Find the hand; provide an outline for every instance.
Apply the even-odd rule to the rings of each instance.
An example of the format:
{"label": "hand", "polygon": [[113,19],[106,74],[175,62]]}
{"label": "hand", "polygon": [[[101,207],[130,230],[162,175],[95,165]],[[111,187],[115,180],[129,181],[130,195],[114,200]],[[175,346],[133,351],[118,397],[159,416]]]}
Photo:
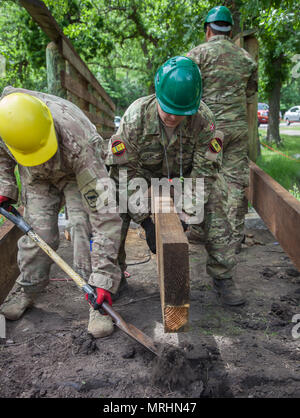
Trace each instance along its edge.
{"label": "hand", "polygon": [[150,217],[147,217],[141,224],[141,225],[145,231],[146,235],[146,241],[152,253],[156,254],[156,243],[155,226]]}
{"label": "hand", "polygon": [[104,301],[107,301],[110,306],[112,306],[112,300],[110,292],[102,288],[95,288],[96,296],[96,300],[93,301],[93,302],[89,299],[89,295],[87,293],[86,296],[86,300],[92,305],[95,310],[99,310],[99,309]]}

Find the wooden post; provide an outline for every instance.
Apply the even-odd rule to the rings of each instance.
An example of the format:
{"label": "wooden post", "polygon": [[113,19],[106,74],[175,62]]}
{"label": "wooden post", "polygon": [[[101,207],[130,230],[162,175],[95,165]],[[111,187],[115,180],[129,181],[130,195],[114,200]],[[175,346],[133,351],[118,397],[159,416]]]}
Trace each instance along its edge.
{"label": "wooden post", "polygon": [[[257,92],[252,103],[247,104],[248,133],[249,137],[249,158],[255,162],[257,158],[258,152],[258,134],[257,111],[257,105],[258,103]],[[259,44],[255,35],[255,30],[249,30],[241,33],[236,36],[233,40],[236,45],[244,49],[252,56],[254,60],[258,63]]]}
{"label": "wooden post", "polygon": [[62,86],[61,81],[61,71],[65,71],[65,61],[61,54],[57,45],[55,42],[50,42],[46,49],[46,55],[47,75],[48,91],[49,93],[67,99],[67,93],[66,89]]}
{"label": "wooden post", "polygon": [[[157,261],[161,301],[162,313],[165,332],[173,332],[188,331],[189,305],[189,293],[190,289],[189,280],[189,264],[188,241],[185,235],[179,218],[174,207],[173,201],[171,197],[163,196],[155,196],[152,190],[152,204],[155,214],[156,238]],[[166,207],[170,207],[170,213],[164,213]]]}
{"label": "wooden post", "polygon": [[[248,129],[249,139],[249,158],[254,162],[256,161],[258,152],[258,148],[257,144],[258,140],[258,126],[257,115],[258,99],[258,95],[256,92],[254,99],[251,103],[247,104]],[[256,37],[252,34],[244,38],[244,47],[254,59],[258,64],[258,59],[259,45]]]}

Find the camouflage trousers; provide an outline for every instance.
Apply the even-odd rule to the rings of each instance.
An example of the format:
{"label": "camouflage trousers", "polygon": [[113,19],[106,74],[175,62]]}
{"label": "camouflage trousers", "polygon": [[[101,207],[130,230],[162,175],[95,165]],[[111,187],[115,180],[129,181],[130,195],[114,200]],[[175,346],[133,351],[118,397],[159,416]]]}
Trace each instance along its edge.
{"label": "camouflage trousers", "polygon": [[[59,243],[58,214],[63,204],[65,203],[68,211],[68,218],[70,223],[73,249],[73,265],[75,270],[87,281],[91,273],[91,262],[89,240],[91,232],[88,216],[83,206],[81,195],[77,187],[76,181],[67,183],[62,192],[53,185],[45,182],[37,182],[29,187],[22,187],[23,202],[25,209],[24,215],[25,219],[38,235],[50,245],[53,250],[57,250]],[[18,240],[18,264],[20,272],[17,282],[23,288],[26,293],[38,293],[48,285],[50,268],[53,262],[50,257],[35,244],[30,238],[25,235]]]}
{"label": "camouflage trousers", "polygon": [[245,190],[249,183],[249,170],[248,147],[248,129],[246,125],[238,126],[218,125],[218,129],[222,130],[224,134],[224,139],[223,158],[222,171],[228,187],[228,218],[231,225],[233,244],[238,243],[242,241],[244,233],[244,226],[245,216],[248,211],[248,202],[245,196]]}
{"label": "camouflage trousers", "polygon": [[[193,225],[197,228],[203,228],[205,245],[208,255],[206,265],[207,273],[212,277],[218,279],[233,277],[236,264],[234,249],[231,244],[232,237],[231,234],[231,228],[227,218],[227,187],[223,177],[220,175],[211,187],[211,192],[204,209],[204,221],[199,225]],[[126,260],[125,243],[131,219],[128,214],[121,214],[122,221],[121,242],[119,250],[118,263],[123,273],[126,269]]]}
{"label": "camouflage trousers", "polygon": [[[239,126],[232,126],[219,124],[217,128],[224,133],[224,144],[223,153],[222,172],[228,188],[227,211],[228,220],[231,227],[232,246],[242,241],[244,234],[244,230],[245,216],[248,211],[248,202],[245,194],[245,190],[249,182],[249,170],[248,147],[248,130],[245,125]],[[201,238],[204,233],[204,225],[192,226],[193,235]]]}

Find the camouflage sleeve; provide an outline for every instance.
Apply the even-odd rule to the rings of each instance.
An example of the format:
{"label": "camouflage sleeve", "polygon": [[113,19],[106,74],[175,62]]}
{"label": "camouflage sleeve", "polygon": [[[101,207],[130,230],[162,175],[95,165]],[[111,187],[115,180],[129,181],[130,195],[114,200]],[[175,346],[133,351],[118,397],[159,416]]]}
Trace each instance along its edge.
{"label": "camouflage sleeve", "polygon": [[[151,173],[147,173],[141,166],[137,143],[137,139],[139,135],[139,130],[134,122],[128,122],[125,114],[122,120],[119,128],[116,134],[110,138],[107,154],[106,163],[110,168],[110,177],[115,181],[118,197],[118,202],[123,202],[123,208],[136,223],[140,223],[148,216],[148,210],[144,211],[141,205],[141,210],[133,212],[127,207],[127,203],[136,191],[137,189],[129,187],[129,182],[135,178],[144,179],[147,181],[151,178]],[[145,186],[149,189],[145,182]],[[126,203],[126,209],[124,207]]]}
{"label": "camouflage sleeve", "polygon": [[[121,229],[121,220],[117,212],[115,203],[111,196],[113,196],[113,189],[111,186],[109,177],[103,161],[96,152],[95,147],[95,143],[90,143],[86,147],[75,160],[73,167],[76,176],[79,189],[81,193],[84,206],[88,213],[93,233],[93,252],[91,253],[92,271],[89,281],[91,285],[109,290],[110,292],[115,293],[118,287],[121,277],[121,273],[117,261],[118,251],[120,243]],[[107,187],[111,193],[106,194]]]}
{"label": "camouflage sleeve", "polygon": [[201,66],[201,51],[198,46],[189,51],[185,56],[191,59],[199,66]]}
{"label": "camouflage sleeve", "polygon": [[15,178],[14,171],[16,163],[9,155],[4,146],[4,145],[0,139],[0,195],[5,196],[11,199],[16,202],[18,199],[18,189]]}
{"label": "camouflage sleeve", "polygon": [[246,92],[247,103],[253,103],[255,96],[255,94],[258,90],[258,70],[257,65],[254,61],[253,64],[253,68],[250,76],[247,83]]}
{"label": "camouflage sleeve", "polygon": [[[190,177],[192,177],[195,182],[198,179],[204,179],[204,197],[203,195],[204,204],[207,203],[209,195],[210,195],[212,186],[216,179],[221,166],[223,142],[223,132],[215,130],[215,121],[211,111],[205,128],[201,130],[194,152],[193,163],[193,168]],[[192,211],[185,207],[185,212],[192,215]],[[193,200],[193,207],[195,207],[195,203]]]}

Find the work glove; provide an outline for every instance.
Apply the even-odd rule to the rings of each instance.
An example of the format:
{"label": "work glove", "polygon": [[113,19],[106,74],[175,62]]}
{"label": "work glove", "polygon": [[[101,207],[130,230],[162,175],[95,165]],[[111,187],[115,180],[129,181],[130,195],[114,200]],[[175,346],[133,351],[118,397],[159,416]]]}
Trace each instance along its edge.
{"label": "work glove", "polygon": [[156,254],[156,241],[155,226],[150,217],[147,217],[141,224],[141,225],[145,231],[146,237],[146,241],[152,253]]}
{"label": "work glove", "polygon": [[112,306],[112,302],[111,293],[108,291],[102,288],[94,288],[97,296],[95,301],[92,304],[92,302],[89,298],[88,294],[86,294],[85,298],[91,305],[95,310],[99,310],[100,309],[102,304],[104,301],[108,302],[109,305]]}

